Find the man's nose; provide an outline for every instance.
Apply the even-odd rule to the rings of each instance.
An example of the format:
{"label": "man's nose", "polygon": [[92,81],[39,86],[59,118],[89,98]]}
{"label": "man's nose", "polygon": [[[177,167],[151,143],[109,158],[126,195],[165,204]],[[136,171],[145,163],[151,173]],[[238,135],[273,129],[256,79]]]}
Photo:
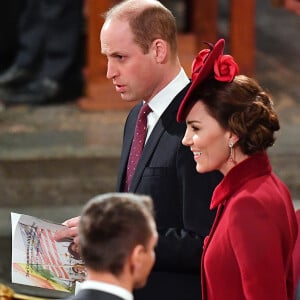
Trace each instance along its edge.
{"label": "man's nose", "polygon": [[107,71],[106,76],[108,79],[112,79],[117,76],[118,72],[117,73],[117,69],[112,63],[108,62],[107,65]]}

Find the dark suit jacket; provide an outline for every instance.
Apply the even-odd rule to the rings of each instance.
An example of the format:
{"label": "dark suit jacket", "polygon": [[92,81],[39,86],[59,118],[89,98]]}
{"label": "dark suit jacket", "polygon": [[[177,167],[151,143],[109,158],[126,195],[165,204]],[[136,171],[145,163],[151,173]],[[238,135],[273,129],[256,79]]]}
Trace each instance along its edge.
{"label": "dark suit jacket", "polygon": [[[209,210],[209,206],[213,190],[221,178],[221,174],[216,172],[204,174],[198,174],[195,169],[196,165],[189,147],[183,146],[181,142],[185,132],[186,125],[176,123],[176,113],[186,91],[187,87],[177,95],[161,117],[152,132],[146,144],[132,180],[130,191],[135,193],[151,195],[154,201],[156,219],[159,235],[159,240],[156,252],[156,263],[149,279],[146,287],[135,292],[135,299],[170,299],[174,300],[201,299],[200,284],[200,264],[203,240],[208,233],[212,223],[215,213]],[[117,191],[123,191],[123,186],[127,162],[139,109],[142,104],[140,103],[130,112],[125,125],[123,146],[117,184]]]}
{"label": "dark suit jacket", "polygon": [[69,300],[124,300],[124,299],[113,294],[108,293],[103,291],[92,289],[85,289],[81,290],[75,295],[68,298],[66,299]]}

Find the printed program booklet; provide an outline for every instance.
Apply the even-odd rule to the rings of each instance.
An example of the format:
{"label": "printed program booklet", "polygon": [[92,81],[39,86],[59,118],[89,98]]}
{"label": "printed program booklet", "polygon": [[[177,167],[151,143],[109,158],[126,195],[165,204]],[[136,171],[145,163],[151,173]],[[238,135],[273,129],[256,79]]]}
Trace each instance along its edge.
{"label": "printed program booklet", "polygon": [[71,239],[58,242],[54,240],[54,233],[59,230],[65,227],[61,224],[56,224],[52,222],[23,214],[11,213],[12,233],[12,282],[32,286],[49,289],[66,292],[74,292],[76,284],[76,282],[82,282],[85,277],[85,270],[83,262],[73,249],[74,244]]}

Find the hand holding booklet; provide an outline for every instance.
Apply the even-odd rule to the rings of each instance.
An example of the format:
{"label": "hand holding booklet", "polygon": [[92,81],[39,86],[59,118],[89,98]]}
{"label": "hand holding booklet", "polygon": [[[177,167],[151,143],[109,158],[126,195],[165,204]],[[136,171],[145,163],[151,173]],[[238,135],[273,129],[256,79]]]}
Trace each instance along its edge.
{"label": "hand holding booklet", "polygon": [[55,290],[67,292],[74,292],[76,282],[82,282],[85,277],[85,268],[83,262],[77,254],[72,249],[74,242],[70,239],[58,242],[54,238],[54,233],[58,230],[64,229],[64,225],[55,223],[45,220],[23,214],[11,213],[12,233],[12,282],[20,284]]}

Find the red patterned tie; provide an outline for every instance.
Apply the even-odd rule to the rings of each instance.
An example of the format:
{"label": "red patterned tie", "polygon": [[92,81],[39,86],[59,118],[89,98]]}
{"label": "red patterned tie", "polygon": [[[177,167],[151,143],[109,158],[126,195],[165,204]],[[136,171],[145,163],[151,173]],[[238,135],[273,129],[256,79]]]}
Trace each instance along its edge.
{"label": "red patterned tie", "polygon": [[131,183],[132,178],[134,174],[135,170],[143,149],[147,133],[147,115],[152,111],[148,104],[144,104],[141,108],[138,117],[135,129],[134,136],[129,157],[127,166],[127,170],[125,184],[125,191],[128,191]]}

